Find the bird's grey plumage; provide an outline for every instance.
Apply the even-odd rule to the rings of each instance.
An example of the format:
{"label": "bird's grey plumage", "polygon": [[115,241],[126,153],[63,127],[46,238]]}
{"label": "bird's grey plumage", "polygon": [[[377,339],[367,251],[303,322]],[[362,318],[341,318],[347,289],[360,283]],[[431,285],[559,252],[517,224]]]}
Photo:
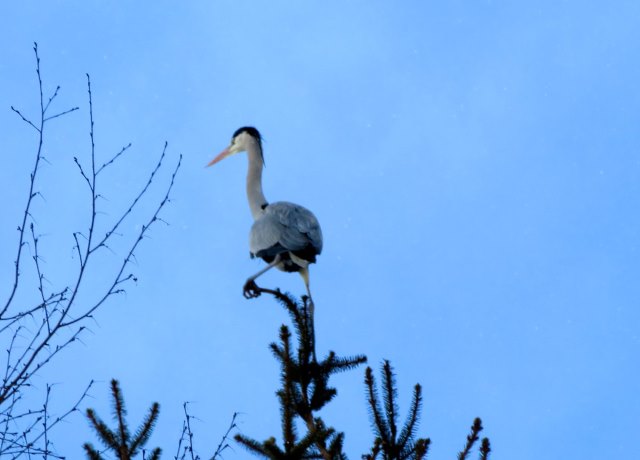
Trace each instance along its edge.
{"label": "bird's grey plumage", "polygon": [[[266,206],[261,217],[254,222],[250,234],[250,247],[251,255],[263,258],[266,262],[271,262],[276,255],[280,254],[286,257],[288,252],[310,264],[316,261],[316,255],[320,254],[322,249],[322,233],[317,219],[310,211],[303,207],[289,202],[276,202]],[[291,261],[282,267],[287,271],[297,271],[290,265],[295,262]]]}

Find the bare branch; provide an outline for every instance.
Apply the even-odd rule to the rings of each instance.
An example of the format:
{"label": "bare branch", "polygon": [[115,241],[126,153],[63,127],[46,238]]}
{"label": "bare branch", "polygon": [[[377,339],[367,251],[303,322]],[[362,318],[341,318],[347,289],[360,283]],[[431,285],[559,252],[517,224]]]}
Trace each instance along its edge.
{"label": "bare branch", "polygon": [[[14,280],[12,288],[8,298],[4,306],[0,312],[0,321],[9,308],[13,300],[19,284],[20,268],[21,258],[24,241],[24,233],[31,207],[32,200],[34,196],[34,188],[38,170],[39,163],[42,156],[43,135],[44,121],[44,110],[41,110],[40,123],[40,128],[36,128],[34,124],[29,121],[17,110],[12,107],[12,109],[21,116],[23,120],[38,130],[38,145],[34,167],[30,175],[30,183],[28,196],[21,224],[18,228],[19,232],[19,237],[17,255],[14,263],[15,265]],[[37,64],[36,71],[38,76],[40,100],[41,106],[43,109],[42,92],[42,82],[40,76],[40,60],[37,49],[37,44],[34,44],[34,50]]]}
{"label": "bare branch", "polygon": [[82,167],[82,166],[76,156],[73,159],[75,163],[78,167],[83,178],[84,178],[88,185],[91,190],[92,188],[92,183]]}
{"label": "bare branch", "polygon": [[185,435],[187,437],[188,445],[185,445],[184,450],[182,454],[181,460],[185,459],[187,453],[189,453],[191,460],[195,460],[199,458],[194,452],[193,445],[193,433],[191,427],[191,419],[194,417],[189,414],[187,407],[188,403],[184,401],[183,406],[185,417],[183,428],[183,432],[179,442],[178,449],[178,455],[180,454],[181,446],[184,440]]}
{"label": "bare branch", "polygon": [[112,159],[105,163],[100,167],[96,173],[97,174],[99,174],[102,170],[110,165],[120,156],[127,150],[131,147],[132,143],[129,143],[120,150]]}
{"label": "bare branch", "polygon": [[59,89],[60,91],[60,86],[58,85],[55,90],[54,93],[49,99],[47,103],[44,108],[44,112],[46,113],[46,112],[49,107],[51,103],[55,98],[58,94]]}
{"label": "bare branch", "polygon": [[218,445],[214,454],[210,460],[215,460],[221,457],[223,452],[230,447],[228,440],[230,433],[237,427],[236,420],[238,416],[238,412],[234,412],[229,426]]}
{"label": "bare branch", "polygon": [[80,107],[74,107],[72,108],[67,110],[52,116],[48,117],[44,119],[45,122],[59,117],[75,111],[80,109],[78,108]]}
{"label": "bare branch", "polygon": [[[145,185],[132,202],[128,209],[123,214],[110,230],[106,233],[103,239],[90,251],[93,252],[105,244],[108,239],[115,233],[120,225],[132,211],[141,198],[145,195],[150,185],[151,185],[156,174],[161,167],[165,156],[168,143],[165,142],[163,150],[155,167],[152,171]],[[173,184],[173,179],[172,177],[170,188]],[[175,172],[173,176],[175,177]]]}
{"label": "bare branch", "polygon": [[17,109],[12,106],[11,105],[11,110],[18,114],[22,119],[25,122],[31,126],[37,131],[39,132],[41,131],[40,128],[37,127],[29,120]]}
{"label": "bare branch", "polygon": [[[118,293],[117,286],[130,279],[135,279],[132,274],[123,277],[123,272],[134,256],[134,253],[140,243],[148,232],[151,226],[158,220],[157,216],[168,202],[170,194],[174,185],[177,173],[181,165],[182,155],[180,155],[179,160],[172,174],[170,183],[168,187],[165,195],[156,208],[155,212],[145,225],[143,225],[141,230],[122,263],[113,283],[104,296],[83,314],[75,319],[65,322],[60,322],[60,327],[66,327],[74,324],[92,315],[94,311],[100,307],[111,295]],[[165,150],[167,145],[165,142]]]}
{"label": "bare branch", "polygon": [[[108,235],[121,234],[125,238],[124,232],[115,233],[119,226],[144,196],[150,194],[150,186],[162,167],[167,148],[166,142],[157,165],[153,168],[142,189],[128,205],[125,212],[111,222],[102,222],[102,212],[98,208],[98,200],[103,194],[98,192],[97,174],[115,162],[132,144],[127,145],[98,169],[93,112],[93,99],[91,81],[87,74],[87,88],[89,103],[90,139],[89,162],[74,158],[81,176],[89,187],[90,212],[85,229],[71,233],[79,261],[78,269],[62,287],[46,286],[47,279],[43,271],[40,237],[36,228],[32,207],[33,198],[41,193],[36,191],[40,161],[45,160],[42,154],[45,123],[77,110],[77,107],[46,117],[45,113],[51,110],[60,90],[59,85],[45,104],[37,44],[34,44],[40,102],[39,123],[30,122],[18,109],[13,109],[23,120],[38,131],[38,145],[35,155],[35,161],[29,179],[29,191],[18,231],[17,252],[14,261],[15,268],[8,298],[0,306],[0,336],[7,345],[5,366],[0,386],[0,458],[11,458],[37,456],[41,458],[60,458],[52,449],[49,434],[51,430],[62,419],[52,416],[49,406],[50,387],[48,387],[44,405],[37,409],[25,408],[25,393],[32,388],[31,380],[60,353],[80,338],[86,328],[84,322],[91,319],[96,311],[110,296],[124,291],[125,283],[137,280],[133,274],[125,274],[128,265],[135,261],[135,251],[154,223],[162,220],[158,215],[168,202],[181,161],[181,156],[152,213],[137,235],[129,235],[131,239],[125,252],[113,273],[111,284],[102,291],[92,291],[93,298],[79,298],[79,293],[95,273],[92,268],[99,265],[91,262],[98,247],[107,247],[108,236],[96,244],[95,235],[99,226],[109,229]],[[25,244],[30,247],[35,276],[32,306],[16,305],[17,293],[29,294],[21,276],[24,268],[23,253]],[[76,404],[68,414],[78,409]]]}

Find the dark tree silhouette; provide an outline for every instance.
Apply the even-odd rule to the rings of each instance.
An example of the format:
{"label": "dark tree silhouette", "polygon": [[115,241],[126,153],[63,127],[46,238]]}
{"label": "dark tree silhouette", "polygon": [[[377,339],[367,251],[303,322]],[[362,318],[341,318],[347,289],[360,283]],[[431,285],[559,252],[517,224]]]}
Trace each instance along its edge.
{"label": "dark tree silhouette", "polygon": [[[123,397],[117,380],[113,379],[111,383],[111,392],[113,400],[113,418],[118,423],[115,429],[109,428],[105,422],[99,418],[93,409],[87,409],[86,414],[92,427],[108,451],[112,451],[119,460],[131,460],[143,451],[144,445],[148,442],[159,414],[159,404],[154,402],[144,420],[132,436],[126,418],[127,413]],[[91,460],[105,460],[101,452],[97,450],[88,442],[83,445],[87,456]],[[148,457],[145,454],[145,459],[152,460],[160,460],[161,448],[154,448]]]}
{"label": "dark tree silhouette", "polygon": [[[329,379],[333,374],[354,368],[367,361],[364,355],[340,359],[332,350],[320,363],[315,358],[315,337],[313,329],[313,319],[307,296],[303,297],[301,302],[296,302],[290,295],[268,289],[258,288],[261,292],[273,295],[287,310],[292,320],[297,338],[297,346],[292,345],[290,329],[284,325],[280,327],[280,344],[272,343],[270,348],[280,363],[282,387],[277,393],[281,409],[283,447],[278,446],[274,437],[261,442],[240,434],[236,435],[236,440],[255,454],[270,459],[296,459],[321,458],[326,460],[346,458],[342,451],[344,434],[327,425],[317,413],[337,395],[336,389],[329,386]],[[304,436],[299,436],[296,429],[296,419],[300,419],[307,430]]]}
{"label": "dark tree silhouette", "polygon": [[[36,135],[37,143],[25,198],[25,206],[18,224],[13,274],[5,300],[0,302],[0,340],[6,352],[0,366],[4,370],[0,383],[0,457],[11,459],[24,455],[60,458],[52,449],[49,433],[65,417],[78,409],[79,402],[63,414],[51,414],[49,408],[51,387],[47,385],[42,404],[34,403],[36,387],[32,385],[33,378],[57,356],[80,338],[94,314],[110,297],[123,292],[127,285],[137,279],[130,271],[136,249],[156,223],[161,222],[159,215],[168,202],[181,158],[171,173],[165,173],[166,143],[150,173],[120,212],[114,216],[104,212],[101,199],[108,197],[107,174],[130,148],[131,144],[102,160],[97,151],[93,117],[93,100],[90,78],[87,74],[89,137],[87,153],[83,158],[75,157],[74,162],[85,185],[84,199],[80,193],[68,199],[79,210],[87,209],[85,228],[71,233],[67,241],[51,242],[38,232],[43,223],[37,217],[36,201],[53,192],[40,189],[41,164],[56,161],[44,157],[45,138],[52,123],[77,111],[78,107],[54,111],[60,89],[59,85],[46,98],[38,46],[34,43],[39,111],[33,117],[14,107],[10,107]],[[46,256],[46,247],[55,244],[68,244],[78,262],[75,272],[63,271],[67,279],[62,285],[54,285],[47,274],[61,271],[56,261]],[[135,235],[127,235],[122,224],[133,217],[144,221]],[[150,210],[144,218],[134,212],[145,200]],[[111,272],[102,268],[107,257],[116,261]],[[161,180],[166,184],[154,192],[152,185]],[[103,288],[95,288],[95,280],[106,281]]]}
{"label": "dark tree silhouette", "polygon": [[414,441],[422,402],[421,388],[420,384],[415,384],[410,412],[403,427],[398,434],[397,417],[398,419],[397,390],[393,370],[389,361],[384,361],[382,368],[382,387],[384,406],[384,410],[380,403],[380,398],[376,388],[372,369],[368,366],[365,373],[365,383],[367,390],[367,400],[372,421],[372,426],[376,437],[370,454],[362,457],[368,460],[376,460],[381,453],[384,460],[397,459],[412,459],[419,460],[425,457],[431,442],[429,438],[421,438]]}
{"label": "dark tree silhouette", "polygon": [[[149,440],[159,416],[159,406],[157,402],[153,403],[147,415],[132,436],[126,417],[127,413],[121,389],[117,380],[113,379],[110,384],[113,403],[113,418],[117,425],[113,430],[90,408],[86,410],[86,415],[91,426],[105,448],[102,452],[89,443],[84,443],[83,447],[89,460],[105,460],[103,454],[110,452],[119,460],[130,460],[142,454],[142,460],[159,460],[161,455],[161,448],[156,448],[150,451],[145,450],[144,447]],[[196,452],[193,445],[194,435],[190,424],[194,418],[188,411],[188,403],[184,402],[183,406],[184,414],[183,428],[178,443],[177,452],[173,460],[200,460],[201,458]],[[214,460],[222,458],[222,453],[230,447],[228,442],[231,432],[237,428],[236,421],[238,414],[234,413],[229,426],[209,460]]]}
{"label": "dark tree silhouette", "polygon": [[[472,448],[479,438],[478,436],[479,432],[483,430],[482,423],[480,418],[476,418],[471,428],[471,432],[467,437],[467,441],[464,448],[458,455],[458,460],[466,460]],[[489,454],[491,450],[489,440],[488,438],[482,438],[481,445],[479,450],[480,456],[479,455],[480,460],[487,460]]]}
{"label": "dark tree silhouette", "polygon": [[[316,359],[313,308],[309,308],[308,298],[304,295],[299,302],[289,294],[255,286],[259,293],[271,294],[288,312],[292,320],[297,341],[292,343],[292,335],[287,326],[281,325],[279,337],[280,343],[271,343],[271,349],[280,364],[282,386],[277,392],[280,405],[283,445],[279,446],[274,436],[261,442],[241,434],[235,436],[236,440],[254,454],[267,459],[288,460],[319,459],[326,460],[344,460],[348,457],[343,451],[344,434],[329,426],[317,413],[337,395],[337,390],[329,386],[329,379],[335,373],[352,369],[367,361],[364,355],[339,359],[332,350],[320,363]],[[365,379],[367,398],[375,439],[370,453],[361,457],[366,460],[420,460],[426,457],[431,442],[429,438],[415,438],[422,402],[421,385],[415,384],[411,407],[405,423],[399,430],[398,423],[397,389],[394,372],[388,360],[382,365],[382,404],[375,382],[371,368],[366,368]],[[476,418],[464,449],[458,456],[458,460],[466,460],[482,429],[481,420]],[[487,460],[490,450],[489,439],[483,438],[480,449],[480,460]],[[297,433],[297,419],[307,429],[303,436]]]}

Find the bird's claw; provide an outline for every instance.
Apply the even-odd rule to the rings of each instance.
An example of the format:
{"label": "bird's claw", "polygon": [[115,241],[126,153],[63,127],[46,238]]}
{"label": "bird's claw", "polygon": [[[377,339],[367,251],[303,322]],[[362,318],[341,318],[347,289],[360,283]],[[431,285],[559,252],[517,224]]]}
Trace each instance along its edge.
{"label": "bird's claw", "polygon": [[244,297],[248,299],[255,298],[260,296],[261,292],[260,288],[257,285],[254,280],[247,280],[243,288],[243,293]]}

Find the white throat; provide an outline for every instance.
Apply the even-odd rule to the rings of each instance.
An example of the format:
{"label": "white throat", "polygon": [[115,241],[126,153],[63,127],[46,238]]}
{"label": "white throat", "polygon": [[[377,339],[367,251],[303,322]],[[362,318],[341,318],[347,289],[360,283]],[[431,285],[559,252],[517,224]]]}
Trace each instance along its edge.
{"label": "white throat", "polygon": [[264,195],[262,187],[262,176],[263,162],[261,149],[259,143],[250,136],[246,135],[246,139],[247,144],[246,149],[248,160],[248,169],[246,186],[247,196],[251,213],[254,220],[258,219],[262,214],[267,201]]}

